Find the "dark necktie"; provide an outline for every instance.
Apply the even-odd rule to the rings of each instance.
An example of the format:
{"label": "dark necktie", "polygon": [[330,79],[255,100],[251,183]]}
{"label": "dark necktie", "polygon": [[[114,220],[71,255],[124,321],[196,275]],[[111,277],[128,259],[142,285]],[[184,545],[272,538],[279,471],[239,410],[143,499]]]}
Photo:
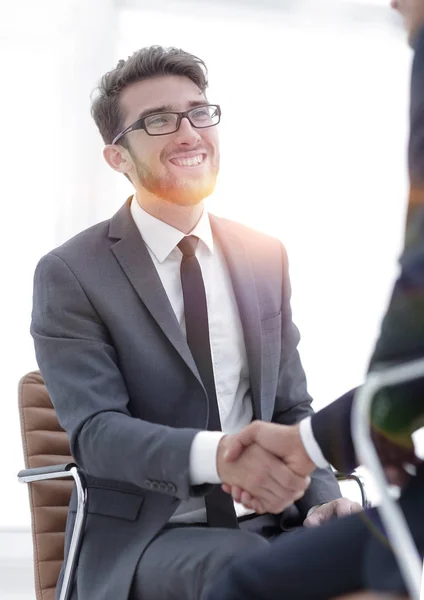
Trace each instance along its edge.
{"label": "dark necktie", "polygon": [[[215,431],[222,431],[217,400],[210,346],[209,329],[206,297],[204,284],[201,269],[195,254],[198,238],[194,236],[189,236],[182,239],[178,246],[183,254],[181,265],[181,278],[183,294],[187,341],[207,393],[209,410],[208,430]],[[219,485],[214,485],[212,490],[205,498],[208,526],[215,527],[238,528],[238,523],[231,496],[223,491]]]}

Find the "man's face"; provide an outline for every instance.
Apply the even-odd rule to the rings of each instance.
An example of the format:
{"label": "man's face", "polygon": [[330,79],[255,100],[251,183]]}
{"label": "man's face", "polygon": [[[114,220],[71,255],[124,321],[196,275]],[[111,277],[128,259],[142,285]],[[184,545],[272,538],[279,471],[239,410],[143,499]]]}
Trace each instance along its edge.
{"label": "man's face", "polygon": [[[219,148],[217,127],[194,129],[185,117],[176,133],[160,136],[150,136],[143,130],[132,131],[125,136],[132,159],[133,167],[130,175],[136,189],[146,190],[150,193],[169,202],[186,206],[197,204],[213,192],[215,186],[219,165]],[[179,112],[186,111],[201,103],[207,104],[207,100],[195,83],[185,76],[166,75],[138,82],[129,86],[123,90],[120,101],[125,117],[124,127],[131,125],[142,115],[160,112]]]}
{"label": "man's face", "polygon": [[391,0],[391,4],[392,8],[398,11],[402,15],[408,35],[408,39],[411,44],[413,44],[414,39],[419,30],[424,24],[424,0]]}

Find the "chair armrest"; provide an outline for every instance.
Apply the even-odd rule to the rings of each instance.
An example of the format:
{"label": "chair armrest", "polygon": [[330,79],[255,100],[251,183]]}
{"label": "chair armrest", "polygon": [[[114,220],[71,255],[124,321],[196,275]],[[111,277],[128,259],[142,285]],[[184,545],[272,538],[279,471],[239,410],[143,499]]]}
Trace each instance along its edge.
{"label": "chair armrest", "polygon": [[27,469],[21,470],[18,474],[18,480],[22,483],[29,483],[33,481],[39,481],[48,479],[73,477],[71,470],[73,467],[77,468],[76,463],[67,463],[65,464],[61,464],[36,468]]}
{"label": "chair armrest", "polygon": [[60,590],[59,600],[70,600],[73,586],[76,568],[81,548],[88,510],[88,490],[85,476],[75,463],[69,463],[22,470],[18,474],[18,480],[22,483],[28,483],[52,479],[67,478],[72,477],[75,482],[77,497],[77,507],[75,521],[71,537],[68,556],[64,564],[64,573],[62,583]]}
{"label": "chair armrest", "polygon": [[365,484],[363,478],[354,471],[351,473],[344,473],[339,471],[335,471],[334,474],[337,480],[342,481],[351,480],[356,482],[360,488],[361,500],[362,507],[365,509],[370,508],[371,504],[367,498],[365,488]]}

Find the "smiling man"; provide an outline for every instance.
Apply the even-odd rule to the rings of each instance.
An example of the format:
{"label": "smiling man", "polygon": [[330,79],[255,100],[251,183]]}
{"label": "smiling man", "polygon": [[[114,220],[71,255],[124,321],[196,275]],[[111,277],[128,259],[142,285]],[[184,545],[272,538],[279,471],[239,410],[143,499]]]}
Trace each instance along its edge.
{"label": "smiling man", "polygon": [[[110,220],[91,227],[41,259],[35,274],[32,332],[39,366],[60,422],[69,437],[74,458],[86,473],[89,487],[89,514],[72,598],[80,600],[198,600],[217,571],[234,559],[265,546],[286,528],[287,506],[299,524],[321,515],[321,520],[360,509],[359,505],[341,498],[337,484],[329,469],[316,469],[310,477],[298,475],[258,444],[253,444],[232,464],[224,460],[229,438],[256,418],[283,424],[295,423],[313,413],[298,352],[299,334],[291,319],[289,274],[285,249],[278,240],[207,213],[203,201],[214,189],[219,166],[218,126],[222,109],[206,97],[206,68],[201,60],[181,50],[153,47],[141,49],[102,78],[91,111],[105,144],[104,157],[112,169],[128,178],[136,191]],[[260,510],[245,509],[221,489],[221,482],[244,489],[260,501]],[[75,505],[75,496],[71,500],[66,547],[68,552]],[[289,545],[293,534],[283,534]]]}

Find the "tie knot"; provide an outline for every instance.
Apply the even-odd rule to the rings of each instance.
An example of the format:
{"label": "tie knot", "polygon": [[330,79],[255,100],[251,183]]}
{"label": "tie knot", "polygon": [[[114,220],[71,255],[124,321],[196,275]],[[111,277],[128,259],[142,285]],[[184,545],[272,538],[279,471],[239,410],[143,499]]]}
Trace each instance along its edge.
{"label": "tie knot", "polygon": [[178,246],[181,251],[185,257],[195,256],[196,249],[199,239],[197,236],[186,236],[179,242]]}

